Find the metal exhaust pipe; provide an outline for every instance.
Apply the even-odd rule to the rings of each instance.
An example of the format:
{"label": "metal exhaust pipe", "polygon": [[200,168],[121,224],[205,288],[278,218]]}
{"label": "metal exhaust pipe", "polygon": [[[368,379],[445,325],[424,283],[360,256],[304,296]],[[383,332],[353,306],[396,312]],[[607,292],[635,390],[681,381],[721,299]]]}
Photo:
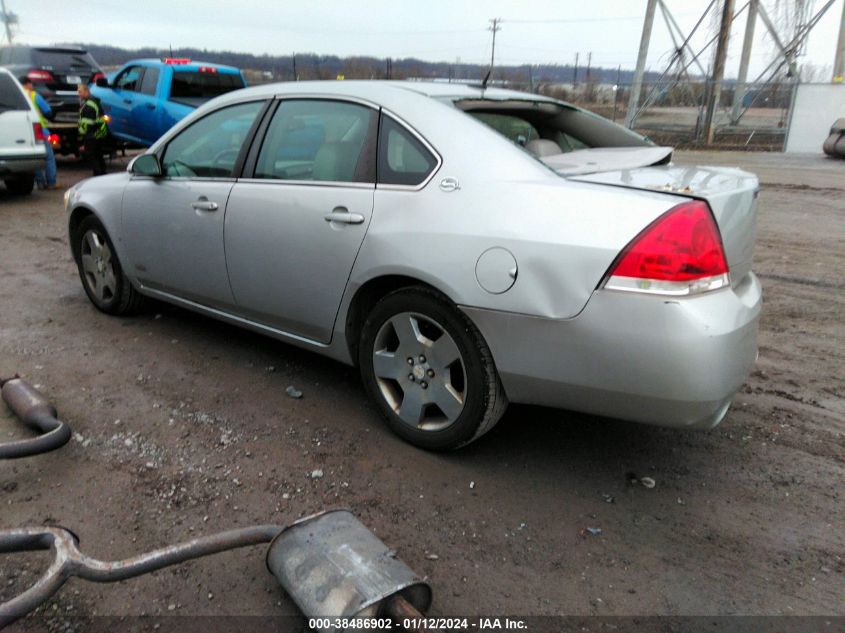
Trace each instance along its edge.
{"label": "metal exhaust pipe", "polygon": [[[102,583],[121,581],[200,557],[248,546],[272,542],[267,557],[268,567],[308,618],[391,617],[401,627],[404,621],[419,622],[431,602],[431,588],[389,551],[386,546],[347,510],[327,512],[300,520],[286,528],[274,525],[262,525],[233,530],[195,539],[120,561],[101,561],[83,554],[78,548],[78,538],[70,530],[60,527],[34,527],[0,531],[0,553],[52,550],[54,558],[52,564],[32,587],[0,606],[0,630],[47,602],[71,576]],[[339,630],[328,626],[320,631]]]}
{"label": "metal exhaust pipe", "polygon": [[0,380],[0,385],[3,399],[12,411],[23,423],[42,435],[34,438],[9,442],[0,444],[0,459],[12,459],[26,457],[55,450],[68,442],[71,436],[71,430],[67,425],[57,419],[57,411],[39,391],[17,375],[13,379]]}

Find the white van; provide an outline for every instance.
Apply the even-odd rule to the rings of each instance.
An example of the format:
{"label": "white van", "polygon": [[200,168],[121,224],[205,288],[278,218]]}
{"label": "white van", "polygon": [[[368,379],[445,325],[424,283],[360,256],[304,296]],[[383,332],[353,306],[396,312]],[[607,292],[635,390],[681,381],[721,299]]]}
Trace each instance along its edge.
{"label": "white van", "polygon": [[9,71],[0,67],[0,176],[11,193],[21,195],[29,194],[33,189],[36,171],[44,169],[46,156],[43,133],[37,112],[18,81]]}

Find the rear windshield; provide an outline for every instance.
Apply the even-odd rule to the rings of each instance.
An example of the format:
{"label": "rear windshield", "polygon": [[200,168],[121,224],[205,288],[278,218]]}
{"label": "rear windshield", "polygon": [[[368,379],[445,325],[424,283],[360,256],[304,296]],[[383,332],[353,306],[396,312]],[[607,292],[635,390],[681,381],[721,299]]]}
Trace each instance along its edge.
{"label": "rear windshield", "polygon": [[50,70],[69,70],[84,69],[86,70],[96,68],[96,63],[88,52],[82,52],[66,50],[46,49],[33,49],[33,66]]}
{"label": "rear windshield", "polygon": [[188,105],[197,106],[213,98],[231,91],[245,87],[241,74],[227,74],[210,72],[188,71],[175,71],[171,88],[170,100]]}
{"label": "rear windshield", "polygon": [[4,73],[0,75],[0,113],[12,110],[29,110],[30,106],[21,90],[17,86],[13,78]]}

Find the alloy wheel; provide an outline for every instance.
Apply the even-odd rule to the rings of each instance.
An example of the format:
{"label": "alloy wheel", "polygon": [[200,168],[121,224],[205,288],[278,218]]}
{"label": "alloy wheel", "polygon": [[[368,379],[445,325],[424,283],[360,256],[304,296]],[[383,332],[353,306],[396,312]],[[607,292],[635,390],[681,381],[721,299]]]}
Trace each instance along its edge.
{"label": "alloy wheel", "polygon": [[112,253],[103,235],[95,230],[89,230],[83,235],[81,249],[81,261],[84,277],[90,291],[101,303],[107,303],[115,297],[117,289],[117,284]]}
{"label": "alloy wheel", "polygon": [[425,315],[409,312],[403,312],[393,316],[382,325],[375,338],[373,350],[373,370],[379,390],[387,403],[404,423],[424,431],[439,431],[453,424],[463,411],[466,400],[466,368],[460,351],[452,336],[438,323]]}

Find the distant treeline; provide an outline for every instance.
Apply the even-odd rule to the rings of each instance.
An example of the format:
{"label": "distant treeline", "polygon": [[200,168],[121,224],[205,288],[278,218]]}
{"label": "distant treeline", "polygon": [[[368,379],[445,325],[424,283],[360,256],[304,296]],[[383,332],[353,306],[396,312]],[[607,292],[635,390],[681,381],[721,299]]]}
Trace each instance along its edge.
{"label": "distant treeline", "polygon": [[[138,58],[183,57],[272,74],[272,80],[334,79],[341,75],[348,79],[452,78],[458,80],[481,80],[487,72],[488,66],[474,64],[424,61],[415,58],[389,59],[362,56],[342,57],[309,53],[275,56],[191,48],[158,49],[150,47],[132,50],[117,47],[92,44],[73,44],[87,49],[101,66],[118,66],[129,60]],[[522,84],[565,83],[630,84],[634,71],[614,68],[591,67],[588,77],[586,68],[581,66],[576,70],[572,64],[497,65],[490,79]],[[646,73],[646,81],[657,79],[657,73]]]}

